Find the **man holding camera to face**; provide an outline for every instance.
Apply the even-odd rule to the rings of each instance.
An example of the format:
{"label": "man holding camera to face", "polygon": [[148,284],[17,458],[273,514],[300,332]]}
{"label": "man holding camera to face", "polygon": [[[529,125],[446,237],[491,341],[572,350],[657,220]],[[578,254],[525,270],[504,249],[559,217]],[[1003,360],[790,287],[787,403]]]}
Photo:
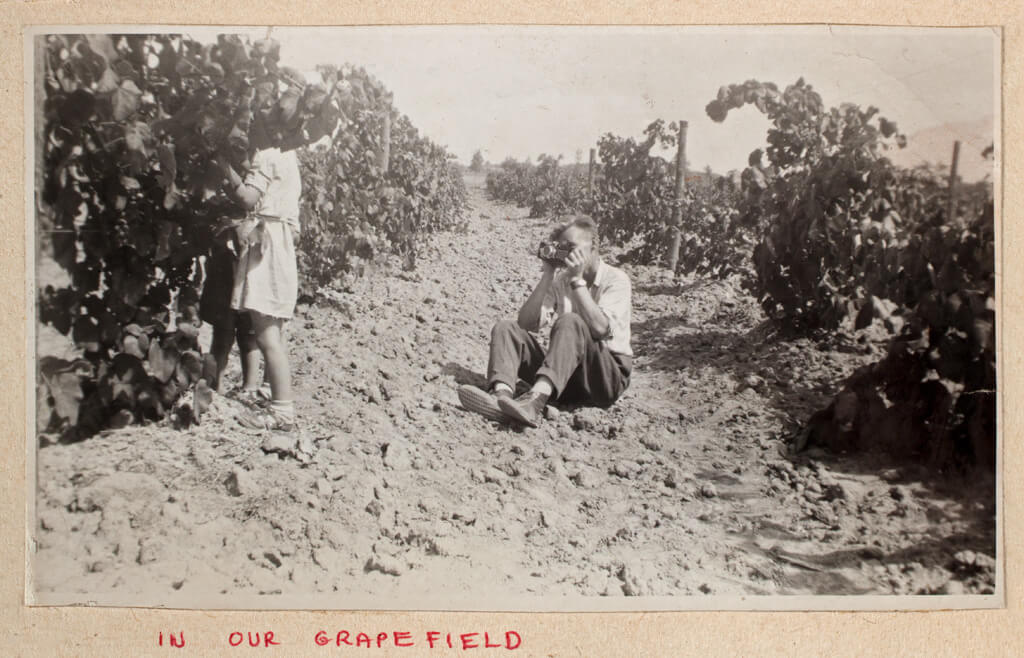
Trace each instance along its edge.
{"label": "man holding camera to face", "polygon": [[[627,388],[632,366],[632,353],[630,345],[631,287],[629,277],[621,270],[603,262],[598,254],[598,229],[593,219],[586,215],[576,215],[552,232],[550,241],[541,245],[538,256],[544,262],[541,279],[519,311],[517,321],[500,321],[492,328],[486,390],[463,384],[458,392],[463,407],[496,421],[514,422],[533,427],[538,425],[546,403],[551,400],[606,407],[614,403]],[[538,331],[544,319],[554,314],[547,353],[531,333]],[[512,397],[519,378],[531,383],[533,388],[518,397]]]}

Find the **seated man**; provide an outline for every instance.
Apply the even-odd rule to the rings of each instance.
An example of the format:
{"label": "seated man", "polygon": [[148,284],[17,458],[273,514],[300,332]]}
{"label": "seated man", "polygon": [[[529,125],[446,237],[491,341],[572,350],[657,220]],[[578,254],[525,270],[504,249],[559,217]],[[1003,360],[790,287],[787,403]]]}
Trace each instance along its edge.
{"label": "seated man", "polygon": [[[598,252],[598,229],[593,219],[585,215],[577,215],[552,233],[551,240],[558,243],[560,253],[568,253],[563,260],[556,257],[544,259],[541,280],[519,311],[517,322],[501,321],[493,326],[488,369],[488,392],[465,384],[458,391],[462,406],[493,420],[518,422],[536,428],[548,399],[605,407],[614,403],[628,386],[632,363],[630,343],[631,285],[628,277],[622,270],[602,262]],[[539,331],[542,316],[550,316],[553,311],[555,317],[546,354],[532,332]],[[512,397],[519,377],[533,384],[531,390],[516,398]]]}

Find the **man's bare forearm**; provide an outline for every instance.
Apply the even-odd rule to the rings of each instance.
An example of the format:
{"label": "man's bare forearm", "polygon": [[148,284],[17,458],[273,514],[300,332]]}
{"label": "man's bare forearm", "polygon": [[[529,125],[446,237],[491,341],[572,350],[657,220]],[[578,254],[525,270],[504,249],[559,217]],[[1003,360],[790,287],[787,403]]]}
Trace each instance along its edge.
{"label": "man's bare forearm", "polygon": [[519,326],[528,331],[535,331],[539,328],[541,311],[544,298],[551,286],[554,275],[553,269],[546,267],[540,280],[526,301],[522,306],[519,312],[517,320]]}
{"label": "man's bare forearm", "polygon": [[572,289],[571,293],[574,307],[590,329],[592,335],[596,340],[607,335],[609,328],[608,318],[593,299],[586,286],[582,285]]}

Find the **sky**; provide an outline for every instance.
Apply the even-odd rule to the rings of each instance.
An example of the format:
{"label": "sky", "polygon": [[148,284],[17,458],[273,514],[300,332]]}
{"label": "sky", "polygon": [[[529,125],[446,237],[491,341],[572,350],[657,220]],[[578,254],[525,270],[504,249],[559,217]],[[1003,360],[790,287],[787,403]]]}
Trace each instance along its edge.
{"label": "sky", "polygon": [[[720,173],[744,167],[749,152],[764,145],[768,122],[753,106],[732,112],[722,124],[712,123],[703,109],[721,86],[753,79],[785,87],[803,76],[830,106],[848,102],[879,107],[912,140],[901,160],[936,160],[951,150],[953,139],[963,139],[962,158],[969,165],[992,140],[993,120],[997,117],[999,34],[990,28],[844,28],[823,26],[761,27],[605,27],[423,26],[409,27],[273,28],[272,35],[281,42],[282,63],[310,72],[320,63],[362,65],[393,91],[396,106],[427,136],[448,148],[466,163],[478,148],[489,162],[559,153],[572,163],[580,151],[583,160],[603,133],[640,137],[648,124],[656,118],[688,121],[687,158],[692,168],[710,167]],[[929,137],[915,145],[913,135],[921,131]],[[246,31],[261,38],[266,27]]]}

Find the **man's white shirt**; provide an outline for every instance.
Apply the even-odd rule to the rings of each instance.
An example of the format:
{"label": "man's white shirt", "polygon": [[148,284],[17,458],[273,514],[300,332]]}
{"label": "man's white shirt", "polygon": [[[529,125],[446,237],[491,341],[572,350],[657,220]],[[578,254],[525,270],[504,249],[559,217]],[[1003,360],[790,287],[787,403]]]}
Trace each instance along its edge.
{"label": "man's white shirt", "polygon": [[[628,275],[620,269],[599,261],[594,282],[587,287],[594,301],[608,319],[609,327],[608,335],[601,339],[611,352],[629,356],[633,355],[630,344],[631,338],[630,326],[631,318],[631,283]],[[564,271],[556,277],[543,300],[541,315],[541,328],[547,326],[564,313],[574,311],[570,281],[570,277]]]}

